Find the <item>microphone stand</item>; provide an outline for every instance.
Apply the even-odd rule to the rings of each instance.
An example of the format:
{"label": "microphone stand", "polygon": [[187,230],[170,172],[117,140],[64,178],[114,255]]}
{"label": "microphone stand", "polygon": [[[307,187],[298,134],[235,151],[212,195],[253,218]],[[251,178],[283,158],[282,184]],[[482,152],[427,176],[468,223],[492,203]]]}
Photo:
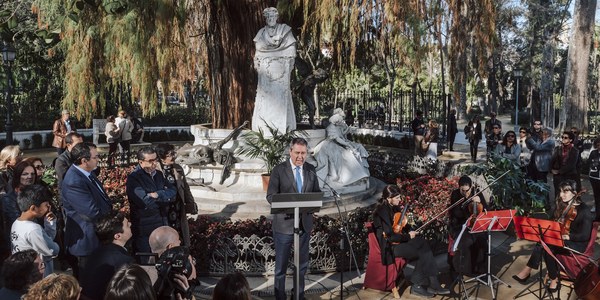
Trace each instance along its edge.
{"label": "microphone stand", "polygon": [[[347,240],[349,247],[349,249],[352,260],[350,264],[350,268],[351,270],[353,260],[357,273],[358,277],[361,277],[362,275],[360,271],[352,245],[352,243],[349,237],[347,227],[347,223],[345,219],[342,214],[339,202],[341,202],[341,197],[339,193],[324,180],[315,173],[317,172],[313,172],[317,178],[323,182],[326,187],[330,190],[334,198],[335,203],[337,208],[338,214],[342,224],[340,229],[342,236],[342,240],[340,240],[340,250],[344,251],[344,244]],[[344,272],[343,269],[340,269],[340,299],[343,300],[344,298],[344,285],[343,276]]]}

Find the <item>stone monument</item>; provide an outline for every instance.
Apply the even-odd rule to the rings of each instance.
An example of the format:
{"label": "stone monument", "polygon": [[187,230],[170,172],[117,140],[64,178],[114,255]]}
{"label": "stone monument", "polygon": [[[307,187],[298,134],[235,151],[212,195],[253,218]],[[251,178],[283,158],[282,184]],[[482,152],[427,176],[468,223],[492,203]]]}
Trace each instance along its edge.
{"label": "stone monument", "polygon": [[[345,114],[341,108],[336,108],[333,115],[329,119],[330,124],[326,128],[327,137],[314,147],[313,154],[316,164],[317,175],[334,188],[339,188],[368,183],[368,179],[370,175],[368,162],[367,161],[368,153],[363,145],[351,141],[346,138],[349,128],[345,122]],[[328,189],[324,185],[323,188]]]}
{"label": "stone monument", "polygon": [[265,122],[283,132],[296,129],[296,122],[290,85],[290,80],[296,54],[296,41],[288,25],[277,23],[278,13],[276,8],[268,7],[263,12],[267,25],[259,30],[254,39],[256,51],[254,59],[254,65],[258,74],[258,82],[254,110],[252,120],[252,130],[257,131],[262,128],[264,132],[268,132],[265,127]]}

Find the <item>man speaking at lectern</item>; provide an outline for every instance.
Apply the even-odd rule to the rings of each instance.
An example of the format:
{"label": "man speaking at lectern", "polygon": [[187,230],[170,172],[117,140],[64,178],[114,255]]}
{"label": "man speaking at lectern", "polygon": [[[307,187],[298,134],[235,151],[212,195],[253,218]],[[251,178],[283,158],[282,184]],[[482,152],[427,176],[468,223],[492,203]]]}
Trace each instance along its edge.
{"label": "man speaking at lectern", "polygon": [[[267,201],[271,202],[274,194],[287,193],[298,193],[321,192],[316,174],[315,167],[310,164],[305,162],[307,156],[308,144],[306,140],[302,138],[294,138],[290,145],[290,159],[276,166],[272,171],[267,192]],[[289,260],[294,241],[294,218],[293,214],[274,214],[272,223],[273,235],[275,247],[275,279],[274,284],[276,300],[286,300],[285,287],[285,278]],[[300,257],[300,263],[299,270],[300,282],[299,293],[300,299],[304,299],[304,278],[308,267],[310,234],[313,228],[313,218],[312,214],[304,213],[300,213],[300,247],[299,251]]]}

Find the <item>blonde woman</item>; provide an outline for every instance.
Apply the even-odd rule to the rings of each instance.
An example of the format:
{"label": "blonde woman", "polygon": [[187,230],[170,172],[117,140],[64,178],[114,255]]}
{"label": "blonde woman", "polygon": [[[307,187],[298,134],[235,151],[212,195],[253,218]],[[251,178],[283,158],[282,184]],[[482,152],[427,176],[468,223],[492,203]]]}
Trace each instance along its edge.
{"label": "blonde woman", "polygon": [[66,274],[52,274],[47,277],[39,281],[32,285],[26,295],[24,295],[22,299],[27,300],[37,300],[41,299],[50,300],[78,300],[80,297],[80,293],[81,289],[77,281],[73,276]]}
{"label": "blonde woman", "polygon": [[11,145],[3,148],[0,152],[0,194],[4,194],[12,190],[7,184],[12,180],[14,166],[21,160],[22,156],[21,150],[18,145]]}

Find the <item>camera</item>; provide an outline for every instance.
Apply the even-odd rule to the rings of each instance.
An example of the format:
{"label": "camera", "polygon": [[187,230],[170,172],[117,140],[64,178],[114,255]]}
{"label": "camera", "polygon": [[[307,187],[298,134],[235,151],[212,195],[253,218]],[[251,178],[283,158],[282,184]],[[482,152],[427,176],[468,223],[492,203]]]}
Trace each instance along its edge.
{"label": "camera", "polygon": [[158,273],[158,279],[154,286],[158,299],[176,299],[176,294],[180,294],[184,299],[189,299],[193,290],[193,288],[185,290],[178,284],[174,280],[174,274],[180,274],[188,278],[191,274],[193,270],[193,266],[189,259],[189,248],[182,246],[178,246],[167,250],[160,256],[156,264],[156,268]]}

